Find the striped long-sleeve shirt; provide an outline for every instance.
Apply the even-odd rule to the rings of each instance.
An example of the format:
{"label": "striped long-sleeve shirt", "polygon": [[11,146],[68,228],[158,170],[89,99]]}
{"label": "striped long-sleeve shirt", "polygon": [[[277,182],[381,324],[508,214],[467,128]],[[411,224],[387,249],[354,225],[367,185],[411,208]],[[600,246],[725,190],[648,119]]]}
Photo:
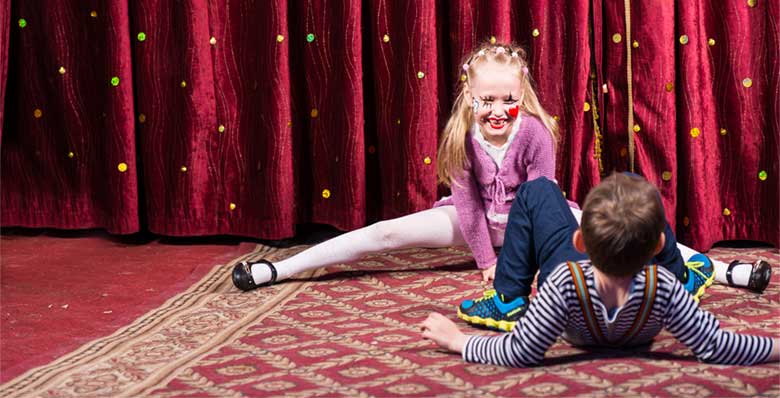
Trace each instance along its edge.
{"label": "striped long-sleeve shirt", "polygon": [[[511,333],[495,336],[470,336],[463,350],[464,361],[506,366],[521,367],[536,365],[542,361],[545,353],[560,335],[574,345],[596,345],[596,341],[588,329],[569,268],[562,264],[548,278],[532,301],[526,314],[516,325]],[[721,330],[717,319],[710,313],[701,309],[673,274],[658,266],[658,282],[650,316],[643,328],[631,342],[635,344],[650,342],[664,327],[682,343],[689,347],[698,359],[711,363],[748,365],[765,361],[772,351],[773,343],[771,338],[747,335]],[[584,260],[581,265],[586,281],[597,323],[609,343],[616,343],[633,324],[645,293],[646,271],[636,274],[627,302],[609,315],[596,288],[592,265]]]}

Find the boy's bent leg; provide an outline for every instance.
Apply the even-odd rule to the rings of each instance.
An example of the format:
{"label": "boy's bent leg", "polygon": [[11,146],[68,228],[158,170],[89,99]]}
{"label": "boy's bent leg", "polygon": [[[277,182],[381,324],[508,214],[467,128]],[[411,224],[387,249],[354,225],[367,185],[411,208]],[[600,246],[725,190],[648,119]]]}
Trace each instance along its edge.
{"label": "boy's bent leg", "polygon": [[[662,249],[651,261],[666,268],[674,274],[696,301],[703,295],[706,288],[711,285],[714,279],[714,268],[711,260],[703,254],[697,253],[689,258],[684,258],[679,248],[674,234],[668,222],[665,224],[664,233],[665,242]],[[633,173],[624,173],[628,175],[645,178]],[[660,201],[660,193],[658,193]]]}
{"label": "boy's bent leg", "polygon": [[679,248],[674,235],[668,223],[667,223],[664,230],[665,242],[664,246],[661,251],[651,261],[666,268],[674,274],[696,301],[704,294],[706,288],[710,286],[714,279],[714,269],[712,261],[706,256],[699,253],[695,253],[687,259],[684,258]]}
{"label": "boy's bent leg", "polygon": [[535,274],[539,272],[537,286],[541,286],[546,278],[558,264],[567,261],[579,261],[587,257],[573,248],[572,236],[577,227],[577,223],[559,187],[553,182],[543,177],[521,185],[510,210],[504,242],[497,264],[494,286],[497,292],[511,298],[529,295]]}
{"label": "boy's bent leg", "polygon": [[653,259],[653,263],[657,264],[664,267],[675,275],[679,281],[683,281],[685,276],[686,270],[684,263],[685,262],[680,251],[677,246],[676,238],[667,221],[664,231],[665,243],[662,249]]}
{"label": "boy's bent leg", "polygon": [[555,265],[566,260],[577,260],[583,257],[572,248],[571,238],[577,224],[556,184],[544,178],[522,184],[511,207],[503,244],[496,268],[494,284],[495,289],[486,292],[482,298],[462,302],[458,309],[458,316],[469,324],[484,326],[496,330],[510,331],[525,312],[529,303],[528,297],[535,274],[541,269],[539,283],[543,283],[545,277]]}
{"label": "boy's bent leg", "polygon": [[[668,222],[665,222],[664,234],[665,242],[662,250],[651,259],[653,263],[662,266],[673,273],[677,278],[678,280],[683,281],[685,277],[686,271],[684,264],[685,260],[682,256],[680,251],[677,246],[676,238]],[[623,174],[634,177],[636,177],[647,180],[642,176],[632,172],[623,172]],[[660,192],[656,192],[660,201],[661,199]]]}

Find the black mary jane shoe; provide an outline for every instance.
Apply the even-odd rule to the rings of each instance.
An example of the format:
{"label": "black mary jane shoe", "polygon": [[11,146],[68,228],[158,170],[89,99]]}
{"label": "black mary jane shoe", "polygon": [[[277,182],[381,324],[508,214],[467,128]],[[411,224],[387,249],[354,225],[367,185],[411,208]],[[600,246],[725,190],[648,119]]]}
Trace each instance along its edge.
{"label": "black mary jane shoe", "polygon": [[745,264],[753,266],[752,268],[747,287],[748,289],[757,293],[763,292],[769,284],[771,277],[771,268],[770,264],[762,260],[757,260],[755,263],[751,264],[735,260],[730,263],[727,269],[726,277],[729,284],[734,286],[732,275],[733,268],[739,265]]}
{"label": "black mary jane shoe", "polygon": [[[261,260],[257,261],[243,261],[235,265],[232,274],[232,279],[234,286],[243,291],[248,291],[275,283],[277,277],[277,273],[276,269],[272,263],[266,260]],[[252,276],[252,265],[256,264],[264,264],[268,266],[271,272],[271,280],[262,284],[256,284]]]}

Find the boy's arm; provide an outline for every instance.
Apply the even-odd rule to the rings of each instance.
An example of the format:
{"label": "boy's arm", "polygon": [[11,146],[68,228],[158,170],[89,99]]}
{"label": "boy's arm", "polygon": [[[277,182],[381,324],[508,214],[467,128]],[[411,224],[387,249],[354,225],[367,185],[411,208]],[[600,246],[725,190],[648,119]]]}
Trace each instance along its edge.
{"label": "boy's arm", "polygon": [[458,327],[450,320],[441,314],[433,312],[425,319],[421,325],[423,339],[424,338],[431,340],[440,346],[454,352],[462,353],[464,347],[468,336],[460,331]]}
{"label": "boy's arm", "polygon": [[545,283],[536,298],[532,301],[526,314],[517,324],[511,333],[494,336],[465,335],[448,319],[438,314],[431,314],[422,325],[423,337],[432,340],[443,347],[456,352],[461,352],[465,361],[516,367],[525,367],[535,365],[541,362],[546,351],[563,331],[567,318],[564,301],[555,289],[552,283]]}
{"label": "boy's arm", "polygon": [[780,338],[773,338],[772,340],[773,346],[772,350],[769,356],[764,362],[776,362],[780,361]]}
{"label": "boy's arm", "polygon": [[760,336],[748,335],[722,330],[717,319],[709,312],[701,309],[679,281],[673,279],[671,286],[670,302],[666,306],[666,313],[664,317],[664,326],[680,341],[691,349],[696,357],[705,362],[723,364],[750,365],[763,362],[776,361],[780,358],[780,339]]}
{"label": "boy's arm", "polygon": [[541,363],[546,352],[562,333],[566,325],[568,317],[565,301],[561,296],[556,285],[550,282],[556,280],[554,275],[548,279],[548,283],[543,284],[536,297],[532,300],[526,313],[518,322],[510,333],[497,336],[472,336],[467,340],[463,350],[464,361],[471,362],[516,367],[527,367]]}

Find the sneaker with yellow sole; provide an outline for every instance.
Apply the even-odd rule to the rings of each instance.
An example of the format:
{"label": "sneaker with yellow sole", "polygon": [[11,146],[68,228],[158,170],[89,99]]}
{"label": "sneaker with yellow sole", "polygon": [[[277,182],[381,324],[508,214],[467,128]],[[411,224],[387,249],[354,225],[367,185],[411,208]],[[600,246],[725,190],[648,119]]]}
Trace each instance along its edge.
{"label": "sneaker with yellow sole", "polygon": [[458,317],[472,325],[485,327],[491,329],[502,331],[510,332],[517,322],[525,313],[528,307],[529,302],[528,298],[524,296],[510,300],[503,300],[495,290],[491,289],[484,292],[482,298],[473,300],[469,299],[462,302],[458,308]]}
{"label": "sneaker with yellow sole", "polygon": [[685,263],[686,271],[682,282],[688,292],[693,296],[694,300],[698,302],[703,295],[705,291],[714,281],[714,268],[710,259],[706,256],[702,254],[695,254]]}

